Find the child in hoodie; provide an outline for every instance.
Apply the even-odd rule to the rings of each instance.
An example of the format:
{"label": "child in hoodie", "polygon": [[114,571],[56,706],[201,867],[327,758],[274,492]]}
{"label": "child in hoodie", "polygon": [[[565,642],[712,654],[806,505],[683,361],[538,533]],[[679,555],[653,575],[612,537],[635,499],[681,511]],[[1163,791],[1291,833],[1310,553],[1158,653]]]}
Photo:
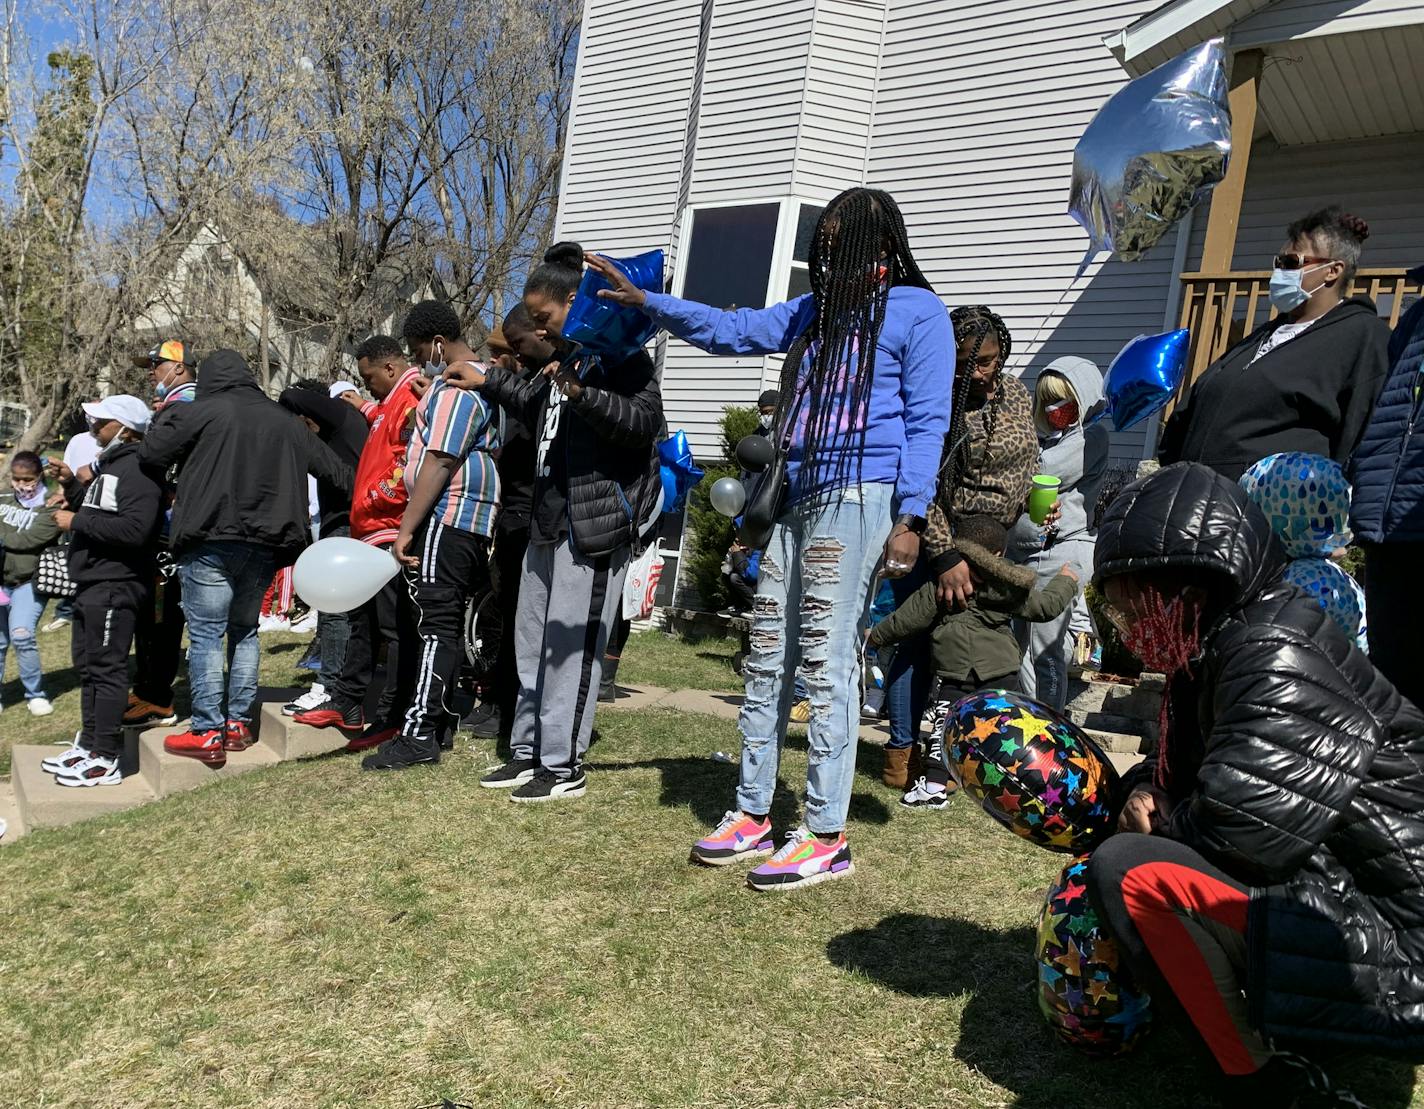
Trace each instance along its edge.
{"label": "child in hoodie", "polygon": [[942,809],[947,804],[949,788],[942,743],[948,714],[956,701],[984,687],[1016,688],[1021,654],[1011,626],[1015,617],[1034,623],[1054,620],[1068,612],[1078,591],[1079,578],[1067,564],[1062,566],[1048,585],[1034,590],[1034,572],[1002,558],[1008,533],[996,519],[983,515],[964,518],[954,527],[954,547],[968,565],[975,589],[967,607],[946,613],[938,603],[935,581],[928,582],[870,631],[869,644],[877,649],[929,631],[938,687],[930,699],[930,727],[920,775],[902,798],[902,806],[917,809]]}
{"label": "child in hoodie", "polygon": [[[1067,565],[1082,579],[1091,574],[1095,539],[1092,517],[1108,465],[1109,435],[1103,423],[1084,428],[1083,420],[1103,401],[1103,377],[1096,365],[1087,359],[1069,356],[1054,360],[1039,374],[1034,391],[1033,413],[1040,446],[1039,473],[1061,478],[1056,516],[1048,526],[1034,524],[1025,512],[1010,533],[1008,558],[1033,570],[1040,584],[1047,584]],[[1017,620],[1014,630],[1025,653],[1018,673],[1021,692],[1060,712],[1067,705],[1068,665],[1073,613],[1072,608],[1055,619],[1037,624]]]}
{"label": "child in hoodie", "polygon": [[27,706],[33,715],[48,715],[53,709],[43,690],[40,655],[35,636],[44,601],[36,595],[34,580],[42,550],[54,544],[59,534],[53,510],[47,506],[48,491],[42,479],[43,463],[36,454],[25,450],[14,455],[10,464],[10,490],[0,494],[0,544],[3,548],[3,592],[0,596],[0,676],[3,672],[8,649],[14,647]]}
{"label": "child in hoodie", "polygon": [[151,599],[162,520],[164,491],[161,472],[139,465],[138,448],[152,416],[147,406],[135,396],[117,395],[83,406],[95,424],[94,434],[101,447],[101,470],[90,484],[78,512],[56,511],[57,525],[74,536],[69,551],[69,573],[76,585],[72,635],[73,663],[81,681],[82,726],[68,749],[42,763],[60,785],[74,787],[108,786],[121,784],[122,719],[127,707],[128,657],[140,616]]}

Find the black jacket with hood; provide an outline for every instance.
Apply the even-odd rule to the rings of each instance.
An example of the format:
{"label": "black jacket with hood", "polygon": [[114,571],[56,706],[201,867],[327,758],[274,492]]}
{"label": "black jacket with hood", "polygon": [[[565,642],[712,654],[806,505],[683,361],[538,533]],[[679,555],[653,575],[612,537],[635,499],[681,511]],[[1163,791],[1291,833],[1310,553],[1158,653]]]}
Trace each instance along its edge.
{"label": "black jacket with hood", "polygon": [[236,541],[271,547],[277,552],[279,566],[291,564],[310,541],[307,474],[351,492],[352,468],[342,462],[295,416],[264,395],[239,353],[222,349],[205,358],[198,368],[196,400],[182,406],[144,439],[139,460],[162,469],[182,461],[170,536],[171,547],[180,554],[204,541]]}
{"label": "black jacket with hood", "polygon": [[1345,466],[1359,442],[1388,373],[1389,329],[1368,297],[1356,296],[1341,302],[1300,334],[1251,363],[1264,338],[1287,321],[1282,315],[1260,326],[1205,370],[1164,427],[1158,458],[1165,465],[1181,461],[1201,462],[1234,481],[1255,462],[1275,452],[1298,451],[1324,455]]}
{"label": "black jacket with hood", "polygon": [[[1189,670],[1171,681],[1165,786],[1174,803],[1165,835],[1189,846],[1251,889],[1246,987],[1252,1023],[1268,1037],[1424,1058],[1424,715],[1397,692],[1315,600],[1280,579],[1287,560],[1266,519],[1235,484],[1199,465],[1180,464],[1128,486],[1109,508],[1098,532],[1095,582],[1123,573],[1167,568],[1203,577],[1214,600],[1202,622],[1201,651]],[[1152,777],[1156,756],[1124,778],[1125,790]]]}
{"label": "black jacket with hood", "polygon": [[102,468],[87,488],[71,526],[73,538],[67,555],[70,576],[78,586],[99,583],[136,583],[148,587],[154,580],[164,509],[163,471],[141,463],[141,445],[135,442],[114,443],[102,453]]}
{"label": "black jacket with hood", "polygon": [[[655,445],[665,429],[660,390],[653,361],[641,350],[614,367],[596,363],[587,370],[579,398],[565,402],[567,427],[558,437],[566,452],[570,544],[586,558],[601,558],[627,546],[639,554],[661,503],[660,463]],[[491,365],[483,391],[487,398],[507,409],[529,428],[543,428],[551,390],[551,380],[539,374],[522,376]],[[537,505],[543,491],[544,478],[536,474],[534,500]]]}

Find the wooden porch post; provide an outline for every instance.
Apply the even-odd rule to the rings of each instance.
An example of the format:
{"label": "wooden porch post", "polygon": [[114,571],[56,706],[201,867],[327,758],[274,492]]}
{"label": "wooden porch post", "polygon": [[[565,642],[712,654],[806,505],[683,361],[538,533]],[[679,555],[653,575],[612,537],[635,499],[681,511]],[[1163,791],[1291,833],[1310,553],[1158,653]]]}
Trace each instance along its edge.
{"label": "wooden porch post", "polygon": [[1212,193],[1201,266],[1204,273],[1225,273],[1233,268],[1234,249],[1257,115],[1259,82],[1263,63],[1263,53],[1257,49],[1235,53],[1232,65],[1229,95],[1229,104],[1232,121],[1232,149],[1227,173]]}

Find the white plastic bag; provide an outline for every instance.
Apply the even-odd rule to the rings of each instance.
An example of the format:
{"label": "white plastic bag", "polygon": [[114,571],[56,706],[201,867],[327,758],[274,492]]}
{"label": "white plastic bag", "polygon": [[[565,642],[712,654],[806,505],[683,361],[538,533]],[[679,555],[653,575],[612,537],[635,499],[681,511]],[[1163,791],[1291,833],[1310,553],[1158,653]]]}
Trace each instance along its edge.
{"label": "white plastic bag", "polygon": [[631,620],[645,619],[652,613],[664,565],[664,559],[661,552],[661,539],[649,544],[641,555],[634,559],[630,565],[624,583],[622,609],[624,618]]}

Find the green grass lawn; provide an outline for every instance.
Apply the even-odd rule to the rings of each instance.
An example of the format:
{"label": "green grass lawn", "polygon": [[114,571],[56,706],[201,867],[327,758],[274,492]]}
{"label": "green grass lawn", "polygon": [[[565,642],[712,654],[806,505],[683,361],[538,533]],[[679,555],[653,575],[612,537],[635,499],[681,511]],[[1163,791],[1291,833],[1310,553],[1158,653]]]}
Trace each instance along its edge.
{"label": "green grass lawn", "polygon": [[[417,1107],[449,1100],[484,1106],[862,1106],[1195,1107],[1207,1105],[1202,1070],[1182,1036],[1164,1025],[1126,1060],[1093,1063],[1054,1041],[1033,1002],[1032,927],[1043,889],[1062,861],[1007,835],[962,799],[941,814],[905,813],[878,780],[878,752],[864,749],[850,814],[855,876],[793,895],[755,895],[742,886],[742,868],[692,868],[686,849],[729,806],[736,770],[707,756],[736,746],[735,725],[720,719],[661,711],[601,713],[584,801],[521,807],[476,784],[493,751],[464,742],[440,766],[391,775],[364,774],[345,756],[282,765],[86,825],[34,833],[0,852],[6,931],[0,961],[0,1104],[101,1108],[142,1106]],[[1410,1069],[1371,1062],[1338,1070],[1375,1107],[1410,1105]],[[692,666],[685,646],[647,635],[629,647],[628,678]],[[775,816],[780,830],[792,822],[807,762],[802,742],[787,748]],[[268,679],[279,680],[298,654],[265,637]]]}
{"label": "green grass lawn", "polygon": [[631,635],[618,671],[618,681],[624,684],[672,689],[688,689],[741,692],[744,684],[732,668],[733,657],[740,647],[736,638],[711,638],[685,639],[658,631],[646,631]]}

